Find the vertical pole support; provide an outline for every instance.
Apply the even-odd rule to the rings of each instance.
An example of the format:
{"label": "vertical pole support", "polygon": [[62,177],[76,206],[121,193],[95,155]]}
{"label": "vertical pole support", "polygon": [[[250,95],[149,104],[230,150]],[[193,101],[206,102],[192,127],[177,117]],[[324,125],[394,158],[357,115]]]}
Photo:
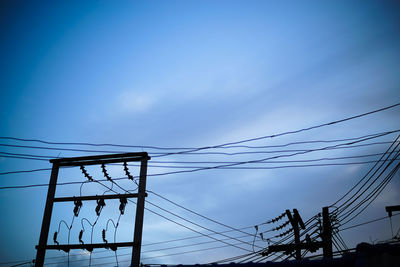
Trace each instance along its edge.
{"label": "vertical pole support", "polygon": [[322,211],[323,221],[323,231],[322,235],[323,243],[323,254],[324,258],[326,258],[330,259],[333,257],[332,248],[332,229],[330,220],[329,215],[329,208],[327,207],[323,207]]}
{"label": "vertical pole support", "polygon": [[57,181],[58,176],[59,166],[57,163],[53,163],[48,190],[46,203],[44,213],[41,230],[37,252],[35,263],[35,267],[39,267],[43,266],[45,257],[46,249],[47,242],[52,213]]}
{"label": "vertical pole support", "polygon": [[146,184],[147,164],[148,158],[146,157],[141,160],[140,176],[138,192],[138,198],[137,203],[135,223],[134,234],[134,245],[132,251],[131,267],[140,267],[140,256],[141,252],[142,232],[143,228],[144,210],[145,204]]}
{"label": "vertical pole support", "polygon": [[300,234],[299,227],[298,223],[297,218],[293,218],[291,214],[290,210],[286,210],[286,214],[293,228],[294,232],[294,236],[296,248],[296,260],[301,260],[301,256],[300,239]]}

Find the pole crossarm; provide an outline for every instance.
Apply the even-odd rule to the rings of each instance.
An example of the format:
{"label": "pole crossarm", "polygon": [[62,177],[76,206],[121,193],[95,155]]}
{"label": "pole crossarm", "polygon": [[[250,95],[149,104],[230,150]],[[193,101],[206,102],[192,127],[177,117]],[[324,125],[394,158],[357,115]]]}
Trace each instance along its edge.
{"label": "pole crossarm", "polygon": [[[66,197],[62,197],[54,198],[54,202],[67,202],[78,201],[78,200],[82,201],[86,201],[104,199],[112,199],[131,198],[137,198],[139,195],[137,193],[134,193],[130,194],[126,194],[106,195],[98,195],[92,196]],[[147,198],[147,193],[145,195]]]}
{"label": "pole crossarm", "polygon": [[135,153],[127,153],[107,155],[78,157],[66,158],[53,159],[49,161],[52,163],[56,163],[60,166],[69,166],[94,165],[101,164],[116,163],[123,162],[140,161],[144,159],[149,160],[150,158],[147,152],[139,152]]}
{"label": "pole crossarm", "polygon": [[392,217],[392,212],[395,211],[400,211],[400,205],[395,205],[397,206],[386,206],[385,209],[388,214],[389,217]]}
{"label": "pole crossarm", "polygon": [[115,249],[118,247],[129,247],[136,246],[135,242],[118,242],[116,243],[103,243],[83,244],[79,244],[51,245],[47,245],[46,244],[45,249],[56,250],[61,250],[66,251],[74,249],[85,249],[89,251],[91,251],[95,248],[108,248]]}
{"label": "pole crossarm", "polygon": [[323,242],[319,241],[315,241],[310,244],[311,243],[288,244],[280,245],[272,245],[268,247],[268,252],[279,252],[283,251],[290,252],[297,250],[302,250],[306,249],[308,250],[316,248],[322,248],[323,246]]}

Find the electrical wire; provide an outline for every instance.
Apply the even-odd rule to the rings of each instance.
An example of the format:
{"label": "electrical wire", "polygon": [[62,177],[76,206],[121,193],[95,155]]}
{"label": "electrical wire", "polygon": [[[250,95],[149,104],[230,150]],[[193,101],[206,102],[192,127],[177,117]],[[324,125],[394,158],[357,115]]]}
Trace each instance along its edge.
{"label": "electrical wire", "polygon": [[[361,223],[354,225],[346,227],[341,229],[339,228],[340,231],[344,231],[350,229],[368,224],[379,221],[389,218],[389,216],[385,216],[383,217],[382,217],[372,220]],[[397,214],[393,214],[392,217],[400,215],[400,213],[395,213]]]}
{"label": "electrical wire", "polygon": [[[242,155],[265,154],[287,153],[292,152],[302,152],[309,151],[306,149],[287,149],[285,150],[254,151],[228,152],[193,152],[179,153],[179,155],[216,155],[233,156]],[[19,159],[21,159],[47,161],[51,159],[58,158],[53,156],[45,155],[37,155],[16,153],[4,152],[0,152],[0,157]],[[0,146],[4,146],[20,148],[40,149],[57,150],[55,151],[64,150],[76,152],[101,153],[128,153],[128,151],[110,151],[88,150],[83,150],[58,148],[48,147],[27,146],[23,146],[4,144],[0,144]],[[345,147],[334,147],[329,149],[335,150],[340,149],[348,149],[369,146],[378,145],[382,145],[392,143],[388,141],[381,142],[373,142],[364,144],[354,145],[349,145]],[[149,155],[154,158],[166,156],[166,153],[157,153],[153,152]],[[384,136],[393,133],[393,132],[386,132],[381,135],[375,135],[371,137],[367,137],[368,139],[372,139]]]}
{"label": "electrical wire", "polygon": [[242,140],[234,142],[230,142],[218,145],[205,147],[200,148],[192,150],[187,150],[183,152],[175,153],[166,153],[165,156],[176,154],[191,152],[207,149],[214,148],[222,147],[230,145],[235,145],[248,142],[260,140],[265,139],[274,138],[282,136],[294,134],[315,129],[340,123],[369,115],[400,106],[400,103],[396,103],[396,104],[364,113],[357,115],[338,120],[309,127],[300,129],[298,130],[289,131],[277,134],[271,135],[267,135],[259,137]]}
{"label": "electrical wire", "polygon": [[[213,237],[209,234],[205,234],[183,224],[175,221],[161,214],[150,209],[145,207],[145,209],[154,214],[160,217],[178,225],[191,231],[204,236],[212,239],[232,246],[236,248],[250,252],[250,250],[246,249],[243,248],[233,244],[228,243],[219,239]],[[208,229],[190,221],[180,216],[160,207],[148,201],[145,202],[148,203],[170,214],[189,222],[199,227],[203,228]],[[215,234],[219,234],[226,237],[230,237],[212,230],[209,230]],[[110,188],[103,184],[99,182],[99,184],[109,189],[111,189]],[[127,191],[118,185],[116,185],[124,191],[127,192]],[[135,204],[137,204],[135,202],[129,199],[127,200],[131,202]],[[114,190],[111,190],[115,193],[119,193]],[[99,181],[93,180],[97,183]]]}
{"label": "electrical wire", "polygon": [[[181,173],[188,173],[207,170],[216,169],[226,167],[231,167],[241,165],[267,161],[273,159],[284,157],[290,157],[300,155],[317,151],[323,151],[332,148],[349,145],[356,143],[365,141],[375,137],[369,137],[363,139],[346,143],[339,144],[332,146],[328,146],[320,148],[313,149],[307,150],[303,152],[298,152],[290,154],[278,155],[270,157],[253,160],[239,162],[235,163],[225,164],[194,169],[179,171],[168,172],[162,173],[149,174],[146,176],[162,176]],[[43,184],[39,185],[35,185],[15,186],[0,187],[0,190],[5,189],[27,188],[32,187],[44,186],[48,186],[47,184],[43,185]],[[69,183],[73,185],[73,182]],[[127,178],[122,178],[125,179]]]}
{"label": "electrical wire", "polygon": [[[284,132],[272,135],[267,135],[259,137],[247,139],[210,146],[201,147],[193,149],[189,148],[188,151],[193,150],[197,151],[206,149],[223,147],[260,140],[265,139],[274,138],[282,136],[294,134],[315,129],[340,123],[359,118],[394,108],[400,106],[400,102],[395,104],[378,109],[356,115],[333,121],[325,123],[296,130]],[[8,137],[4,136],[0,138],[0,139],[4,139],[21,141],[38,142],[47,144],[70,145],[79,145],[102,146],[112,146],[136,148],[143,148],[166,149],[177,149],[175,148],[165,148],[153,146],[134,146],[130,145],[108,144],[103,144],[83,143],[53,142],[36,139],[25,139],[13,137]]]}
{"label": "electrical wire", "polygon": [[362,208],[358,213],[351,218],[345,222],[341,224],[344,225],[356,218],[359,214],[360,214],[376,199],[386,186],[391,180],[396,172],[397,172],[400,166],[400,164],[399,163],[396,167],[396,169],[387,177],[387,181],[381,185],[380,186],[376,192],[376,194],[371,196],[372,199],[371,199],[369,203]]}
{"label": "electrical wire", "polygon": [[[374,200],[390,181],[400,167],[400,164],[397,164],[397,165],[385,178],[380,184],[376,187],[362,200],[354,207],[348,211],[343,215],[341,215],[340,220],[342,221],[353,213],[367,201],[372,198],[372,200],[366,207],[362,209],[362,211]],[[383,174],[390,165],[390,164],[394,162],[392,159],[387,165],[368,187],[355,199],[349,204],[346,207],[346,208],[353,203],[371,187]],[[342,209],[339,213],[343,212],[346,209]],[[352,217],[355,218],[356,216]],[[398,153],[397,156],[399,155]]]}
{"label": "electrical wire", "polygon": [[[379,160],[363,177],[349,190],[341,197],[335,202],[330,206],[334,206],[336,205],[342,200],[360,184],[375,168],[378,164],[387,154],[391,150],[395,143],[394,141],[385,152],[384,152]],[[342,206],[348,202],[352,197],[348,199],[348,200],[341,204],[341,206]],[[353,196],[358,193],[361,189],[360,189],[355,193],[354,192]],[[380,168],[379,166],[378,170]],[[368,183],[368,180],[367,181]]]}
{"label": "electrical wire", "polygon": [[[301,163],[308,162],[327,161],[347,159],[360,158],[378,156],[386,153],[376,153],[372,154],[358,155],[353,156],[335,157],[327,157],[315,159],[295,160],[272,161],[262,162],[256,162],[259,164],[270,164],[293,163]],[[345,162],[330,164],[299,165],[274,166],[270,167],[262,167],[262,169],[269,168],[267,169],[276,168],[304,167],[330,166],[359,164],[363,164],[376,163],[382,162],[382,160],[377,160],[375,161],[351,162]],[[237,163],[237,161],[152,161],[153,163],[172,164],[224,164]],[[4,175],[22,173],[29,173],[33,172],[48,171],[52,168],[42,168],[40,169],[22,170],[6,172],[0,173],[0,175]],[[148,167],[150,168],[154,167],[171,168],[197,168],[200,166],[193,166],[189,167],[185,166],[154,165],[149,163]],[[240,167],[240,169],[261,169],[258,167]],[[134,166],[140,166],[138,165],[131,165]],[[227,167],[226,170],[231,168]],[[235,168],[238,169],[238,167]]]}
{"label": "electrical wire", "polygon": [[[194,236],[176,239],[163,241],[154,242],[152,243],[142,244],[142,247],[151,246],[170,243],[175,242],[183,241],[187,240],[200,238],[205,237],[202,235],[197,235],[199,236]],[[165,248],[145,251],[143,251],[143,253],[152,252],[160,250],[167,250],[185,247],[197,246],[200,245],[214,243],[219,241],[212,240],[214,241],[208,241],[200,242],[192,244],[178,246],[168,247]],[[59,256],[55,257],[50,257],[46,258],[47,260],[51,259],[55,259],[64,258],[63,256]],[[238,228],[241,230],[252,228],[255,226],[248,226],[246,227]],[[100,254],[108,251],[106,249],[105,251],[93,252],[91,253],[94,254]],[[242,236],[238,236],[235,238],[243,238],[248,237],[248,235],[244,235]],[[221,233],[232,232],[236,230],[227,230]],[[123,248],[118,249],[120,250],[124,250],[129,249],[131,248],[125,247]],[[225,239],[221,239],[224,240],[229,240],[232,238],[227,238]],[[18,262],[22,262],[20,261],[14,261],[10,263]],[[265,223],[261,223],[257,225],[262,225]],[[81,255],[79,254],[70,254],[73,255]],[[5,263],[0,263],[1,264],[7,264]],[[212,235],[214,234],[209,234]],[[126,254],[129,255],[131,254]]]}
{"label": "electrical wire", "polygon": [[155,192],[150,190],[145,190],[148,192],[170,203],[180,208],[198,216],[209,221],[235,231],[252,236],[252,234],[245,232],[241,230],[228,225],[217,221],[192,210],[185,207]]}

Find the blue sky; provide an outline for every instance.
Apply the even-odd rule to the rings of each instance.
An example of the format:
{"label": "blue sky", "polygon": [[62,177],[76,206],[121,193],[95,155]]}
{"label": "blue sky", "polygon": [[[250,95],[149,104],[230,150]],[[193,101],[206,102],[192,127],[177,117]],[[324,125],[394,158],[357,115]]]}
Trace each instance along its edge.
{"label": "blue sky", "polygon": [[[108,1],[2,1],[0,9],[0,74],[1,95],[0,100],[0,135],[63,142],[109,143],[171,147],[194,147],[214,145],[298,129],[347,117],[394,104],[399,102],[400,36],[399,4],[395,1],[123,1],[117,3]],[[372,164],[262,170],[211,170],[149,178],[148,188],[186,207],[234,227],[252,226],[274,217],[287,209],[297,208],[304,217],[308,218],[319,212],[322,206],[331,204],[371,168]],[[20,190],[0,190],[1,207],[3,211],[0,234],[2,262],[34,258],[45,203],[46,187]],[[277,145],[298,141],[340,139],[399,129],[399,107],[363,118],[302,133],[247,143],[254,146]],[[196,235],[147,212],[143,237],[144,243]],[[143,260],[144,263],[203,263],[241,254],[235,247],[203,252]],[[362,241],[384,240],[390,237],[389,221],[385,221],[342,233],[345,240],[351,247]],[[398,174],[375,202],[354,223],[385,216],[384,206],[400,203]],[[384,144],[350,149],[334,150],[290,158],[298,160],[383,153],[390,144]],[[177,161],[242,161],[261,158],[266,154],[229,156],[213,155],[174,155],[154,160]],[[0,186],[48,183],[49,171],[1,176]],[[52,167],[45,161],[0,158],[1,172]],[[90,153],[6,147],[1,146],[1,152],[63,157],[80,156]],[[217,231],[226,230],[180,209],[154,196],[149,196],[150,201]],[[60,219],[70,222],[70,206],[56,208],[50,232],[51,236]],[[121,219],[127,223],[120,230],[121,239],[130,239],[132,214],[132,209]],[[78,171],[63,171],[59,179],[83,179]],[[77,187],[60,187],[59,195],[76,194]],[[149,167],[150,174],[172,171],[167,168]],[[87,193],[102,193],[104,189],[87,186]],[[111,166],[110,171],[116,177],[123,174],[121,169]],[[376,141],[393,141],[397,135],[388,135]],[[2,144],[29,144],[8,140],[0,140]],[[111,208],[104,212],[115,219],[116,213]],[[143,257],[157,256],[159,252],[148,252]],[[311,146],[298,145],[292,149],[307,149]],[[99,169],[92,169],[94,175],[101,176]],[[48,254],[63,257],[62,251]],[[93,215],[86,209],[85,214],[93,219]],[[228,152],[244,152],[240,148]],[[123,182],[128,189],[133,185]],[[147,151],[139,148],[130,151]],[[399,227],[398,218],[394,225]]]}

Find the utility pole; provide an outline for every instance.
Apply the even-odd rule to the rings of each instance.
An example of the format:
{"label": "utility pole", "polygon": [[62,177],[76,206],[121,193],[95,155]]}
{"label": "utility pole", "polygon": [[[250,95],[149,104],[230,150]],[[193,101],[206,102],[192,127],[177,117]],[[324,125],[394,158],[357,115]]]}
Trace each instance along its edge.
{"label": "utility pole", "polygon": [[331,222],[329,216],[329,208],[324,206],[322,211],[323,223],[322,239],[323,247],[323,254],[324,258],[326,258],[330,259],[333,257],[332,248],[332,229]]}
{"label": "utility pole", "polygon": [[280,245],[270,245],[268,251],[271,252],[287,251],[291,251],[295,250],[296,252],[296,260],[301,260],[301,250],[303,246],[302,245],[300,239],[300,226],[304,231],[305,227],[301,217],[298,212],[297,209],[293,209],[293,217],[292,215],[290,211],[291,210],[286,210],[286,217],[287,215],[289,221],[292,226],[294,234],[294,244]]}
{"label": "utility pole", "polygon": [[286,210],[286,214],[293,229],[294,235],[294,244],[272,245],[268,247],[268,253],[273,252],[281,252],[290,253],[295,251],[295,256],[296,260],[301,260],[301,251],[306,249],[314,253],[317,249],[322,248],[323,250],[324,258],[332,258],[332,230],[328,207],[324,207],[322,211],[323,217],[323,230],[321,236],[323,241],[312,241],[309,235],[306,236],[304,244],[300,241],[300,228],[304,230],[305,228],[303,221],[298,212],[297,209],[293,209],[293,217],[290,210]]}
{"label": "utility pole", "polygon": [[294,216],[292,217],[290,210],[286,210],[286,214],[293,228],[294,234],[294,238],[296,249],[296,260],[301,260],[301,250],[300,246],[299,246],[301,242],[300,239],[300,230],[299,225],[304,231],[305,227],[304,224],[297,210],[298,209],[293,209]]}
{"label": "utility pole", "polygon": [[[115,251],[119,247],[132,247],[132,254],[131,267],[140,267],[140,256],[142,236],[143,221],[145,198],[147,196],[146,191],[147,162],[150,158],[146,152],[140,152],[138,153],[130,153],[106,155],[55,159],[49,160],[53,165],[51,174],[39,241],[37,247],[37,253],[35,263],[35,267],[42,267],[44,263],[45,255],[47,249],[54,249],[66,251],[73,249],[84,249],[91,251],[95,248],[110,248]],[[82,201],[97,201],[96,214],[100,216],[101,209],[105,206],[104,199],[119,199],[121,203],[120,210],[122,215],[127,198],[137,198],[134,238],[133,242],[107,243],[109,242],[85,244],[82,241],[80,244],[54,245],[48,245],[47,242],[53,207],[54,203],[59,202],[74,202],[78,212],[76,213],[74,208],[74,216],[78,216],[79,210],[82,205]],[[124,163],[125,171],[129,179],[133,179],[129,172],[126,163],[131,162],[141,162],[138,190],[138,193],[120,194],[71,197],[62,197],[56,198],[55,196],[59,167],[80,167],[82,171],[89,180],[93,181],[90,175],[89,176],[83,166],[91,165],[102,165],[103,171],[106,177],[112,182],[105,169],[105,164],[116,163]]]}

